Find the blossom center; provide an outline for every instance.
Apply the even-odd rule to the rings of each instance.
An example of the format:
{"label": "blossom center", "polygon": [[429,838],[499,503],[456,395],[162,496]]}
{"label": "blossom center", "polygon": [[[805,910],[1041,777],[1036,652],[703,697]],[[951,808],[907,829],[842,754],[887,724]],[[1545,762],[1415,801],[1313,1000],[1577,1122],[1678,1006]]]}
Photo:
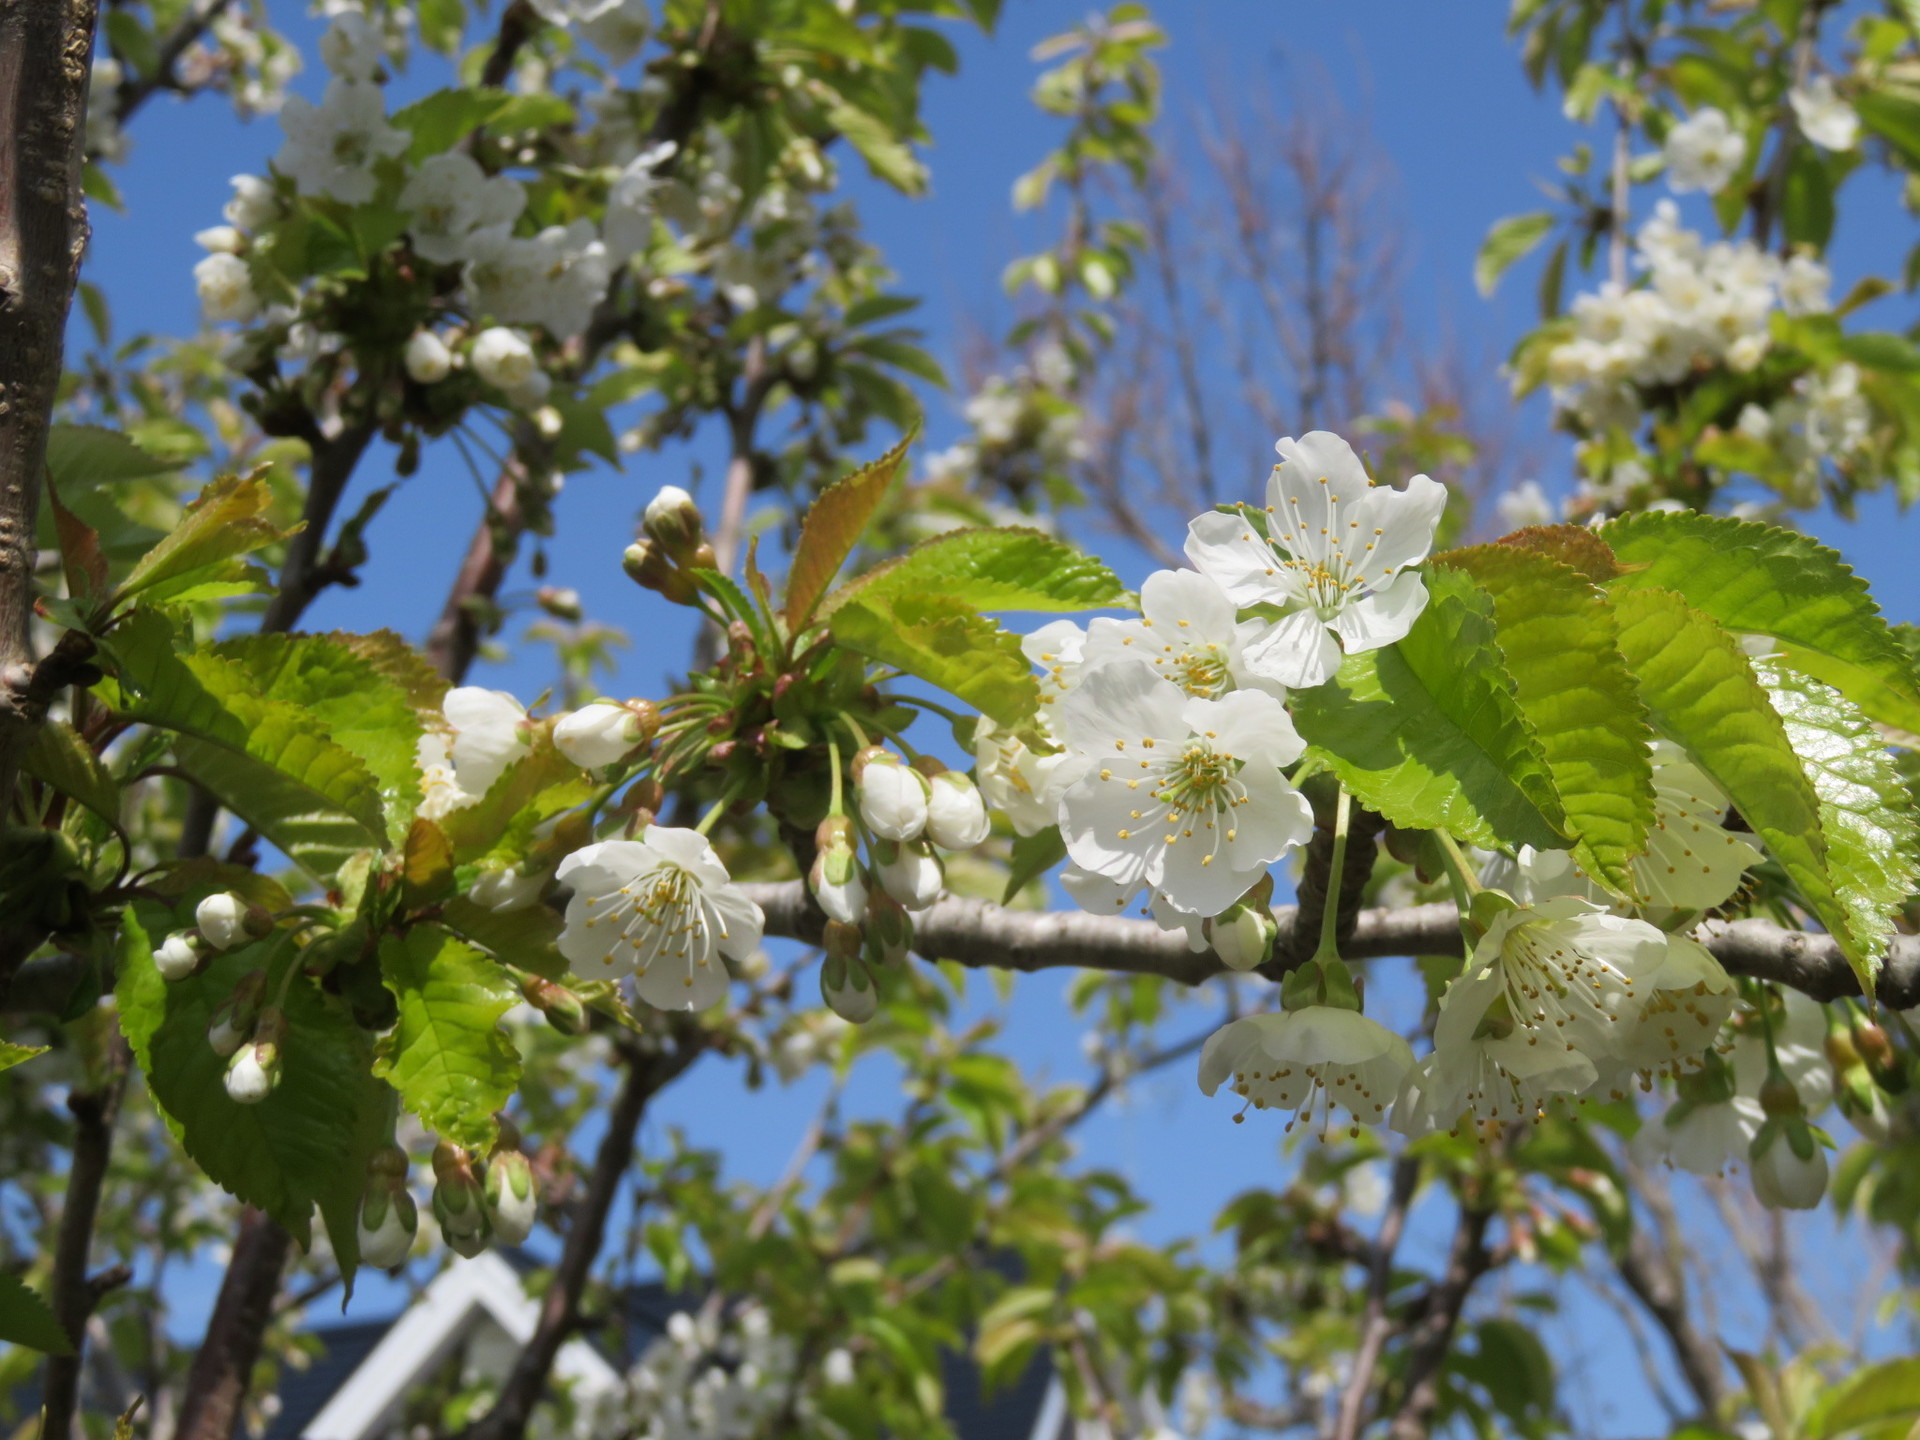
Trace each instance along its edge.
{"label": "blossom center", "polygon": [[1203,698],[1216,698],[1225,687],[1229,676],[1229,666],[1223,648],[1217,643],[1209,642],[1190,647],[1175,660],[1171,679],[1190,695]]}

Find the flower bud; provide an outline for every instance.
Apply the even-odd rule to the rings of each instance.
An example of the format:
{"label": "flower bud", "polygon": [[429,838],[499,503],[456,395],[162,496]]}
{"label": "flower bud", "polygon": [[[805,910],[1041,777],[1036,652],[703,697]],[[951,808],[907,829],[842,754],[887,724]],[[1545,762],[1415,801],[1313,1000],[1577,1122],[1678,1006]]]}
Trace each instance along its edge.
{"label": "flower bud", "polygon": [[649,541],[641,540],[627,547],[623,557],[623,568],[630,578],[645,588],[656,591],[675,603],[684,605],[693,603],[697,590],[692,581],[672,564],[661,549]]}
{"label": "flower bud", "polygon": [[922,911],[932,906],[939,897],[944,881],[943,866],[925,841],[898,845],[890,859],[883,852],[876,876],[881,886],[909,912]]}
{"label": "flower bud", "polygon": [[406,1157],[396,1146],[388,1145],[376,1151],[367,1161],[369,1176],[359,1215],[357,1230],[361,1262],[377,1269],[391,1269],[404,1262],[411,1249],[418,1225],[417,1206],[406,1185],[408,1167]]}
{"label": "flower bud", "polygon": [[406,372],[414,382],[424,385],[434,384],[445,378],[453,367],[453,355],[441,336],[430,330],[422,329],[412,335],[404,348],[403,361]]}
{"label": "flower bud", "polygon": [[196,244],[210,253],[242,254],[247,246],[246,236],[232,225],[223,225],[200,230],[193,237]]}
{"label": "flower bud", "polygon": [[990,822],[984,801],[970,777],[957,771],[947,770],[932,777],[929,784],[928,814],[925,833],[934,845],[949,851],[964,851],[973,849],[985,840],[990,832]]}
{"label": "flower bud", "polygon": [[610,702],[596,702],[559,718],[553,729],[554,743],[569,760],[585,769],[596,769],[619,762],[647,739],[646,726],[642,717],[628,707]]}
{"label": "flower bud", "polygon": [[282,1067],[280,1049],[287,1027],[285,1017],[278,1009],[269,1007],[261,1013],[250,1043],[244,1044],[233,1055],[222,1080],[228,1096],[237,1103],[251,1105],[264,1101],[280,1081]]}
{"label": "flower bud", "polygon": [[264,971],[254,970],[241,977],[232,994],[213,1014],[208,1027],[208,1041],[215,1053],[224,1057],[233,1055],[257,1024],[261,1002],[265,994],[266,976]]}
{"label": "flower bud", "polygon": [[546,886],[548,877],[544,871],[530,874],[517,868],[485,870],[475,878],[469,888],[468,895],[473,902],[494,913],[503,914],[525,909],[537,904]]}
{"label": "flower bud", "polygon": [[170,935],[153,953],[155,966],[166,981],[177,981],[191,976],[199,969],[210,950],[204,950],[191,931],[179,931]]}
{"label": "flower bud", "polygon": [[900,902],[882,889],[869,893],[867,904],[867,931],[880,960],[888,964],[899,964],[905,961],[912,945],[914,930],[912,919]]}
{"label": "flower bud", "polygon": [[1884,1028],[1863,1016],[1857,1016],[1851,1026],[1854,1045],[1878,1087],[1891,1094],[1902,1094],[1909,1088],[1910,1078],[1907,1069]]}
{"label": "flower bud", "polygon": [[1756,1197],[1769,1207],[1802,1210],[1817,1206],[1827,1187],[1828,1165],[1824,1151],[1806,1120],[1797,1118],[1767,1120],[1750,1146],[1751,1177]]}
{"label": "flower bud", "polygon": [[838,872],[838,866],[830,866],[830,857],[841,852],[851,858],[851,852],[850,848],[843,851],[823,851],[817,854],[809,875],[809,885],[816,901],[831,920],[856,925],[864,914],[868,893],[864,878],[857,864],[849,863],[844,868],[844,878],[837,881],[831,877]]}
{"label": "flower bud", "polygon": [[1223,964],[1236,971],[1245,972],[1253,970],[1271,960],[1278,928],[1269,910],[1264,906],[1243,902],[1235,903],[1229,910],[1205,922],[1205,933]]}
{"label": "flower bud", "polygon": [[881,751],[869,757],[857,780],[859,807],[862,820],[873,834],[885,839],[902,842],[918,839],[925,829],[929,815],[929,783],[916,771],[902,764],[888,752]]}
{"label": "flower bud", "polygon": [[694,555],[704,541],[703,519],[691,496],[678,486],[664,486],[646,506],[643,518],[643,528],[647,536],[678,564],[695,564]]}
{"label": "flower bud", "polygon": [[861,1024],[872,1018],[878,1007],[877,989],[872,976],[858,957],[844,957],[830,953],[823,963],[821,974],[821,992],[823,1001],[839,1016],[850,1023]]}
{"label": "flower bud", "polygon": [[223,892],[205,897],[196,908],[195,919],[202,936],[213,948],[224,951],[271,933],[274,923],[262,908],[250,905],[235,894]]}
{"label": "flower bud", "polygon": [[437,1181],[432,1196],[432,1211],[447,1243],[460,1255],[472,1257],[486,1245],[489,1227],[482,1184],[473,1172],[472,1157],[467,1150],[443,1140],[435,1148],[432,1161]]}
{"label": "flower bud", "polygon": [[474,372],[486,383],[504,391],[526,390],[538,372],[536,356],[527,340],[515,331],[502,327],[490,327],[474,337],[470,357]]}
{"label": "flower bud", "polygon": [[527,1240],[537,1217],[538,1201],[532,1171],[526,1156],[516,1148],[503,1148],[495,1152],[487,1164],[485,1179],[485,1202],[494,1237],[504,1244],[517,1245]]}
{"label": "flower bud", "polygon": [[574,992],[544,977],[529,974],[521,983],[522,994],[528,1003],[543,1014],[551,1026],[564,1035],[575,1036],[586,1033],[590,1023],[585,1005]]}

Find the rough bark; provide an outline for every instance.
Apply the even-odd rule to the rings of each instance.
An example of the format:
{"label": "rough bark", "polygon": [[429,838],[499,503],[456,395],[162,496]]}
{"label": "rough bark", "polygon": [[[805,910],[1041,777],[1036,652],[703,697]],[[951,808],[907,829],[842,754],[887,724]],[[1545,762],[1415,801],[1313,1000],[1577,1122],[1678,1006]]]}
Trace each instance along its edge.
{"label": "rough bark", "polygon": [[48,434],[62,366],[64,329],[89,230],[81,187],[87,103],[96,8],[92,0],[0,0],[0,807],[11,801],[19,747],[46,707],[34,696],[30,637],[39,496],[45,473]]}
{"label": "rough bark", "polygon": [[247,1207],[242,1214],[239,1232],[207,1332],[191,1368],[173,1440],[231,1440],[261,1351],[281,1278],[293,1242],[289,1233],[260,1211]]}

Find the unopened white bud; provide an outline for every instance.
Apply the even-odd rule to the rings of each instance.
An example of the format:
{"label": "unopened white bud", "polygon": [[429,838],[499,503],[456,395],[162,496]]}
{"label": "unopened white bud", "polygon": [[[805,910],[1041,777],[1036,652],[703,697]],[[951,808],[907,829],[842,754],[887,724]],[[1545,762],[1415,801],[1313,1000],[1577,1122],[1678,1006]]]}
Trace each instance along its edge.
{"label": "unopened white bud", "polygon": [[1235,971],[1251,971],[1271,958],[1277,927],[1270,914],[1254,906],[1237,903],[1229,912],[1207,923],[1207,936],[1222,962]]}
{"label": "unopened white bud", "polygon": [[418,384],[433,384],[445,378],[453,367],[453,355],[444,340],[432,330],[422,329],[412,335],[405,346],[403,359],[408,376]]}
{"label": "unopened white bud", "polygon": [[224,1086],[229,1097],[237,1103],[251,1105],[264,1101],[274,1088],[277,1078],[277,1067],[269,1065],[261,1053],[263,1047],[257,1044],[243,1045],[233,1056],[224,1075]]}
{"label": "unopened white bud", "polygon": [[195,243],[208,252],[217,253],[240,254],[246,247],[246,238],[240,230],[229,224],[200,230],[194,236]]}
{"label": "unopened white bud", "polygon": [[878,1009],[877,987],[872,976],[860,959],[829,954],[823,963],[821,974],[821,989],[823,1001],[841,1018],[853,1024],[862,1024],[871,1019]]}
{"label": "unopened white bud", "polygon": [[246,943],[252,938],[248,930],[248,906],[240,897],[228,891],[206,896],[196,907],[195,920],[202,936],[214,949],[224,951]]}
{"label": "unopened white bud", "polygon": [[515,331],[502,327],[492,327],[480,332],[473,341],[470,358],[473,368],[484,382],[506,391],[512,391],[527,386],[538,372],[536,357],[527,340]]}
{"label": "unopened white bud", "polygon": [[971,779],[962,773],[949,770],[933,777],[929,784],[930,791],[925,832],[928,839],[941,848],[952,851],[970,850],[984,841],[990,832],[990,822],[984,801]]}
{"label": "unopened white bud", "polygon": [[236,254],[216,253],[207,256],[195,265],[193,273],[204,319],[210,323],[232,322],[247,323],[258,313],[258,299],[252,287],[247,263]]}
{"label": "unopened white bud", "polygon": [[618,763],[646,738],[640,718],[625,706],[607,702],[596,702],[562,717],[554,726],[553,741],[565,757],[586,770]]}
{"label": "unopened white bud", "polygon": [[1751,1179],[1757,1199],[1773,1208],[1804,1210],[1816,1208],[1825,1192],[1829,1174],[1826,1153],[1802,1118],[1796,1117],[1785,1120],[1770,1120],[1763,1125],[1750,1148]]}
{"label": "unopened white bud", "polygon": [[243,174],[232,177],[230,182],[234,193],[222,211],[229,222],[243,231],[256,233],[279,215],[279,200],[272,182],[261,177]]}
{"label": "unopened white bud", "polygon": [[903,842],[917,839],[925,829],[928,818],[929,792],[926,780],[916,771],[900,763],[891,756],[876,756],[867,763],[858,782],[858,800],[862,819],[873,834],[888,840]]}
{"label": "unopened white bud", "polygon": [[198,969],[202,953],[189,932],[181,931],[170,935],[154,952],[154,961],[164,980],[175,981],[189,977]]}
{"label": "unopened white bud", "polygon": [[537,1217],[538,1199],[531,1170],[525,1155],[516,1150],[506,1150],[495,1154],[488,1162],[485,1179],[485,1201],[494,1236],[504,1244],[514,1245],[524,1242],[530,1234]]}
{"label": "unopened white bud", "polygon": [[922,911],[932,906],[939,897],[944,881],[944,872],[940,861],[924,842],[901,844],[892,859],[882,858],[877,868],[877,877],[883,889],[909,912]]}
{"label": "unopened white bud", "polygon": [[389,1185],[375,1180],[364,1199],[357,1228],[361,1262],[371,1267],[384,1270],[400,1265],[407,1259],[417,1234],[417,1204],[402,1184]]}
{"label": "unopened white bud", "polygon": [[822,852],[816,857],[809,876],[809,883],[816,901],[830,919],[848,924],[857,924],[864,916],[867,906],[867,890],[859,865],[849,865],[846,880],[835,882],[828,878],[827,853]]}

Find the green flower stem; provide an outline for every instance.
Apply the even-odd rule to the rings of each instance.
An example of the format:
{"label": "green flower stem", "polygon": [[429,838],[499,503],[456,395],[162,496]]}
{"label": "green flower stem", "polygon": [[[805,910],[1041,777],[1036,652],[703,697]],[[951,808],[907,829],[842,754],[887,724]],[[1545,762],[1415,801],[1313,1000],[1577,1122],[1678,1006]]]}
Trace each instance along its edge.
{"label": "green flower stem", "polygon": [[1330,867],[1317,948],[1313,958],[1314,963],[1325,964],[1341,963],[1336,940],[1344,877],[1344,869],[1350,825],[1351,797],[1342,785],[1338,790]]}
{"label": "green flower stem", "polygon": [[827,741],[830,761],[830,798],[828,814],[830,818],[844,816],[842,762],[838,742],[829,737]]}

